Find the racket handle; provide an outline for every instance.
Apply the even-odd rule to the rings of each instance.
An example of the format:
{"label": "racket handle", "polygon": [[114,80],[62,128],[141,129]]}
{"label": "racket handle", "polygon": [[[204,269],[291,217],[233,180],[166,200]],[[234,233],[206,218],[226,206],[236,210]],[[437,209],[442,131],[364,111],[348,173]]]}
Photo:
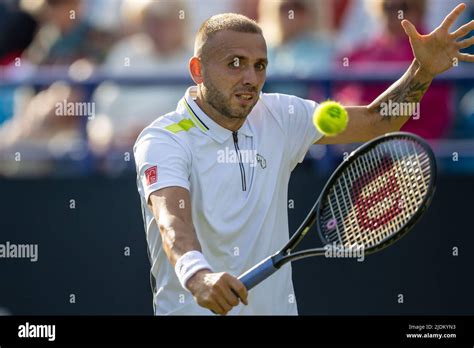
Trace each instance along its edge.
{"label": "racket handle", "polygon": [[[238,277],[238,278],[244,285],[248,291],[254,287],[278,270],[279,269],[275,267],[273,259],[273,255],[263,260],[259,263]],[[239,299],[239,295],[233,290],[232,291]],[[214,314],[218,314],[215,311],[211,310]]]}
{"label": "racket handle", "polygon": [[251,289],[267,278],[279,269],[275,267],[273,259],[273,254],[259,263],[238,277],[238,278],[245,286],[249,290]]}

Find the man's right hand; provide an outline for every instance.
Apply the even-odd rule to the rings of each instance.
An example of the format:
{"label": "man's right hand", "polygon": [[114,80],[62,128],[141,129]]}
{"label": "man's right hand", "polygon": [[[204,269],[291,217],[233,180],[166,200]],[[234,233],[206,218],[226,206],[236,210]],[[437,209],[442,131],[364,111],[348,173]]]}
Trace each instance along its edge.
{"label": "man's right hand", "polygon": [[186,285],[193,295],[197,303],[203,307],[209,309],[218,314],[224,315],[228,313],[231,309],[239,304],[239,297],[246,306],[247,304],[247,290],[241,281],[229,274],[224,272],[220,273],[213,273],[206,269],[197,272],[187,281]]}

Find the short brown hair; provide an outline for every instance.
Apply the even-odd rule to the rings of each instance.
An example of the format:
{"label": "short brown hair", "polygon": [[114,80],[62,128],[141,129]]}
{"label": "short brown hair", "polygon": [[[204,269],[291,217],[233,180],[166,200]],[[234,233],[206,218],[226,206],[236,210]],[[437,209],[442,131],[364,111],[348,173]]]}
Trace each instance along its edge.
{"label": "short brown hair", "polygon": [[253,33],[263,35],[261,28],[255,21],[243,15],[234,13],[226,13],[215,15],[206,20],[200,27],[196,36],[194,50],[195,56],[199,56],[203,51],[207,41],[216,33],[223,30],[227,30],[245,33]]}

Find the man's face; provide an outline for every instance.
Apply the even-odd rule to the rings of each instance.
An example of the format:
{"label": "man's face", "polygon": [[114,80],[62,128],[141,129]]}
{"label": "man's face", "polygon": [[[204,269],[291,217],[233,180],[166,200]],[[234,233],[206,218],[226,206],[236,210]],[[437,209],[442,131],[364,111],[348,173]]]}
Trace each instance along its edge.
{"label": "man's face", "polygon": [[257,102],[260,91],[265,81],[267,61],[267,52],[265,40],[261,34],[243,33],[231,31],[220,31],[210,38],[209,46],[205,50],[201,58],[203,79],[202,86],[203,100],[224,116],[230,118],[246,118]]}

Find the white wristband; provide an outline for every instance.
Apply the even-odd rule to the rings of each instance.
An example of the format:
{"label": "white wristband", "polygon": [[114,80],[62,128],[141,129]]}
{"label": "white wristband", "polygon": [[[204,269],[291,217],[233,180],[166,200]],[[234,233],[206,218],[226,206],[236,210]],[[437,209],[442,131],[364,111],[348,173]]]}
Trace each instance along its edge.
{"label": "white wristband", "polygon": [[187,252],[178,259],[175,265],[175,272],[178,278],[180,283],[184,289],[188,290],[186,286],[187,281],[198,271],[204,269],[208,269],[212,270],[209,264],[206,260],[201,252],[194,250]]}

